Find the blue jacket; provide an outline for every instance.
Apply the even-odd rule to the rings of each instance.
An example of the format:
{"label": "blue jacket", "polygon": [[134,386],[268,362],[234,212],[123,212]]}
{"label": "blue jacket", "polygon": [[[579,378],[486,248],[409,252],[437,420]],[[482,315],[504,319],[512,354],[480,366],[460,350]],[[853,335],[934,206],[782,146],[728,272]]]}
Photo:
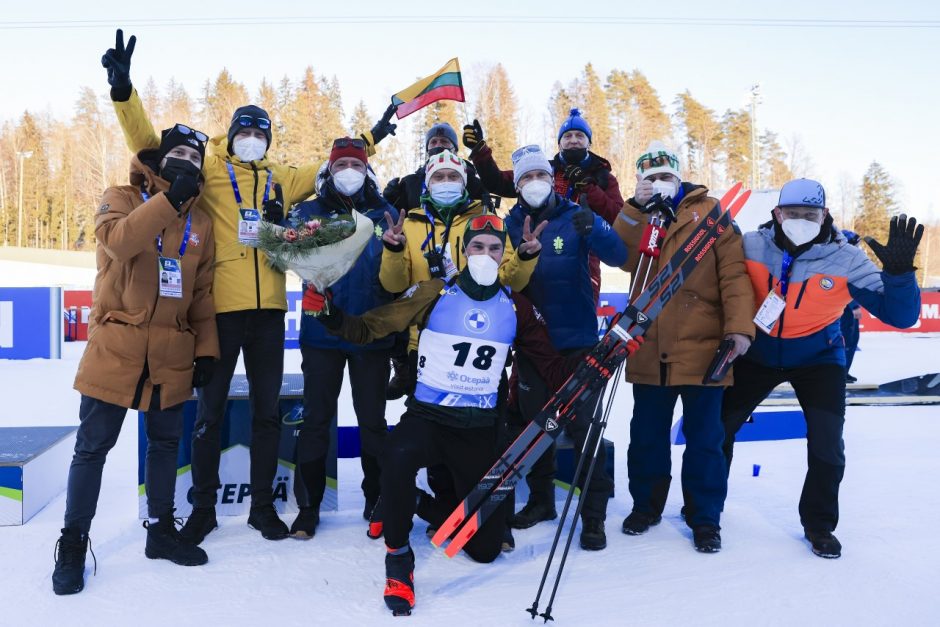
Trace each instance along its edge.
{"label": "blue jacket", "polygon": [[[791,264],[785,309],[768,335],[760,329],[745,358],[771,367],[790,368],[829,363],[845,366],[845,345],[840,323],[845,307],[854,300],[883,322],[899,328],[908,328],[917,322],[920,309],[920,292],[913,272],[897,275],[881,272],[862,250],[847,243],[842,233],[830,227],[830,235],[797,256]],[[754,288],[756,306],[761,305],[771,289],[778,293],[783,254],[775,234],[775,227],[769,222],[757,230],[744,235],[745,262]]]}
{"label": "blue jacket", "polygon": [[[358,315],[391,301],[393,296],[383,289],[379,281],[379,271],[383,248],[381,237],[387,225],[384,215],[386,211],[397,221],[398,211],[378,194],[368,177],[366,183],[357,195],[351,198],[353,207],[337,193],[329,180],[322,186],[322,194],[315,199],[301,202],[291,210],[290,219],[308,220],[315,217],[333,217],[349,212],[350,208],[354,208],[375,223],[375,234],[348,273],[332,286],[333,302],[346,313]],[[305,345],[321,349],[336,349],[351,353],[367,350],[386,349],[392,346],[394,336],[383,338],[366,345],[357,345],[346,342],[327,332],[315,316],[301,315],[300,342]]]}
{"label": "blue jacket", "polygon": [[589,253],[593,252],[605,264],[618,268],[627,261],[627,248],[617,234],[600,216],[592,213],[594,222],[591,234],[584,238],[578,234],[572,222],[572,215],[581,207],[555,193],[554,199],[548,207],[536,213],[522,202],[517,203],[505,220],[510,240],[516,249],[521,245],[524,220],[527,215],[533,215],[532,230],[542,221],[547,219],[548,225],[539,237],[542,247],[538,262],[527,286],[523,292],[539,310],[545,319],[552,342],[556,349],[580,348],[597,344],[598,330],[596,307],[588,264]]}

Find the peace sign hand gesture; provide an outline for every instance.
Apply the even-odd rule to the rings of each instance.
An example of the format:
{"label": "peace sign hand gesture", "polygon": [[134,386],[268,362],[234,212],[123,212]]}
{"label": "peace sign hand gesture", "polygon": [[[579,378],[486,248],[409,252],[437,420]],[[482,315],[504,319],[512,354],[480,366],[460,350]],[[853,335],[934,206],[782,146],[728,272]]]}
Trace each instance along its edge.
{"label": "peace sign hand gesture", "polygon": [[131,35],[125,48],[122,29],[117,29],[115,47],[107,50],[101,61],[103,67],[108,71],[108,83],[115,88],[127,88],[131,86],[131,82],[129,74],[132,55],[136,44],[136,36]]}
{"label": "peace sign hand gesture", "polygon": [[531,216],[526,216],[523,227],[523,232],[522,236],[523,240],[518,251],[531,258],[539,254],[542,247],[539,237],[546,227],[549,221],[544,220],[538,224],[534,231],[531,228]]}
{"label": "peace sign hand gesture", "polygon": [[398,251],[402,249],[406,241],[406,237],[403,232],[403,225],[406,211],[400,211],[397,222],[393,221],[390,213],[386,210],[385,215],[385,219],[387,223],[387,228],[382,237],[383,244],[391,250]]}

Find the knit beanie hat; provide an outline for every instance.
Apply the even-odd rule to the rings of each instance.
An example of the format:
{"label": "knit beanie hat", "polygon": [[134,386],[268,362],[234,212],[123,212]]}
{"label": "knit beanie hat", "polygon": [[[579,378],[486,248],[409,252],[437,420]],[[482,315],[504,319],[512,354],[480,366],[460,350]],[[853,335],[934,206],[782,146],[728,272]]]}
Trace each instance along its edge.
{"label": "knit beanie hat", "polygon": [[543,170],[551,175],[553,171],[551,164],[539,146],[533,145],[529,145],[516,150],[512,153],[514,186],[518,187],[519,180],[527,173],[536,170]]}
{"label": "knit beanie hat", "polygon": [[181,124],[176,124],[173,127],[163,130],[161,134],[161,142],[158,151],[158,164],[174,148],[178,146],[187,146],[196,149],[199,153],[202,160],[205,158],[206,142],[206,135],[196,130]]}
{"label": "knit beanie hat", "polygon": [[653,140],[636,162],[636,172],[644,179],[654,174],[661,173],[666,173],[674,175],[677,179],[681,181],[678,156],[662,142],[658,140]]}
{"label": "knit beanie hat", "polygon": [[578,130],[584,133],[590,142],[592,138],[592,132],[590,126],[582,116],[580,109],[576,108],[571,108],[569,116],[561,125],[558,132],[557,140],[559,143],[565,132],[573,130]]}
{"label": "knit beanie hat", "polygon": [[[247,105],[237,108],[233,114],[228,132],[228,148],[231,152],[232,141],[235,135],[244,128],[256,128],[264,133],[269,148],[272,140],[270,115],[263,109],[255,105]],[[253,121],[247,124],[249,118]]]}
{"label": "knit beanie hat", "polygon": [[356,158],[364,164],[369,163],[364,140],[357,138],[347,137],[336,139],[333,144],[329,157],[329,168],[336,161],[341,158],[346,157]]}
{"label": "knit beanie hat", "polygon": [[425,149],[426,149],[432,138],[440,136],[446,137],[451,143],[455,151],[458,146],[457,134],[451,125],[445,122],[444,122],[433,125],[428,131],[425,136]]}
{"label": "knit beanie hat", "polygon": [[457,171],[460,175],[465,186],[467,183],[467,173],[465,164],[459,157],[449,150],[445,150],[427,159],[425,181],[428,185],[431,177],[437,170],[450,169]]}

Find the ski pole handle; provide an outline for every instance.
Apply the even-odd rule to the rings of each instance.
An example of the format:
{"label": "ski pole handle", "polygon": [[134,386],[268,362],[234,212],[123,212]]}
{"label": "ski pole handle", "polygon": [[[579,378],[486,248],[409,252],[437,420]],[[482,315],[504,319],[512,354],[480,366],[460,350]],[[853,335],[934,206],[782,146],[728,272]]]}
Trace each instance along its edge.
{"label": "ski pole handle", "polygon": [[657,259],[659,258],[661,250],[661,246],[666,233],[666,227],[650,223],[645,228],[640,241],[639,252],[644,255]]}
{"label": "ski pole handle", "polygon": [[717,351],[703,378],[702,384],[716,383],[722,381],[727,373],[734,359],[734,351],[735,345],[734,340],[728,338],[721,342]]}

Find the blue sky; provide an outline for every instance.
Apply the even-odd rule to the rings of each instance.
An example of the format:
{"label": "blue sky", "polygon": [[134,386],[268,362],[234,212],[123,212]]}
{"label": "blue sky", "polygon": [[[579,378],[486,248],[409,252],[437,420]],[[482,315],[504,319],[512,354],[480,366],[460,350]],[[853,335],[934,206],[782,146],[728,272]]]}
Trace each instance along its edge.
{"label": "blue sky", "polygon": [[[858,180],[872,159],[881,161],[900,185],[902,201],[910,214],[940,216],[940,205],[930,189],[938,163],[940,82],[936,80],[936,63],[940,56],[940,28],[906,28],[902,29],[672,25],[642,25],[610,22],[545,24],[530,21],[533,17],[754,18],[829,20],[940,20],[937,2],[813,2],[798,0],[766,6],[757,2],[579,3],[542,1],[447,3],[358,1],[354,3],[266,2],[234,0],[198,3],[161,0],[158,13],[141,4],[105,0],[92,3],[50,2],[7,5],[0,21],[0,53],[6,61],[3,72],[7,89],[0,104],[0,119],[16,118],[25,108],[68,116],[80,87],[88,84],[104,93],[107,86],[98,58],[113,42],[113,28],[137,21],[124,29],[139,36],[132,75],[142,85],[150,75],[162,86],[173,76],[196,95],[205,80],[226,67],[253,91],[261,76],[296,78],[308,64],[320,73],[339,77],[347,110],[362,98],[374,114],[385,108],[389,95],[458,55],[469,87],[473,88],[476,69],[501,61],[529,112],[523,140],[542,140],[541,122],[553,81],[573,78],[590,61],[603,77],[613,68],[643,70],[666,103],[686,87],[701,101],[719,112],[744,105],[750,85],[760,81],[763,95],[757,122],[787,138],[799,134],[831,196],[835,196],[841,175]],[[453,15],[520,16],[520,20],[505,24],[477,20],[452,23],[349,23],[343,16],[435,16],[446,9]],[[335,18],[324,23],[176,26],[140,24],[149,19],[256,18],[261,22],[296,16]],[[46,24],[39,28],[8,28],[13,22],[28,21],[93,20],[94,27],[70,28]]]}

